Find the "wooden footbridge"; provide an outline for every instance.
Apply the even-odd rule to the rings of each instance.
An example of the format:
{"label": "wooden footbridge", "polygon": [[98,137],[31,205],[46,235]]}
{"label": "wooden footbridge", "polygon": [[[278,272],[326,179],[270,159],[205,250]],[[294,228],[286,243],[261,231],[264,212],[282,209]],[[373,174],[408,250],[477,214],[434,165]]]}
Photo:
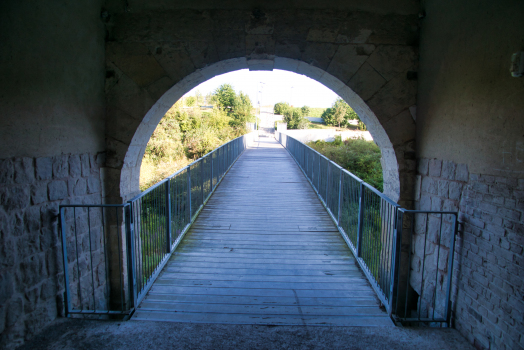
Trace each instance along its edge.
{"label": "wooden footbridge", "polygon": [[261,137],[239,157],[212,195],[135,312],[132,319],[141,320],[206,323],[296,325],[393,326],[392,322],[384,310],[370,284],[358,266],[350,250],[313,189],[289,153],[273,138]]}

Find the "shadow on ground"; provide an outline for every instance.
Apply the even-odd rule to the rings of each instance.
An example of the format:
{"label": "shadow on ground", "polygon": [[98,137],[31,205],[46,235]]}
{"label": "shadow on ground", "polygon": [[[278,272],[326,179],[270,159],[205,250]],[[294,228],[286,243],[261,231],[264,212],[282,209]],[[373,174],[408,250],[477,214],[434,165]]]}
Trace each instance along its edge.
{"label": "shadow on ground", "polygon": [[73,319],[60,319],[18,349],[146,349],[150,350],[157,349],[386,349],[390,350],[399,349],[474,349],[455,329],[382,327],[332,327],[233,325],[215,324],[199,324],[135,321],[120,322],[112,321],[97,321]]}

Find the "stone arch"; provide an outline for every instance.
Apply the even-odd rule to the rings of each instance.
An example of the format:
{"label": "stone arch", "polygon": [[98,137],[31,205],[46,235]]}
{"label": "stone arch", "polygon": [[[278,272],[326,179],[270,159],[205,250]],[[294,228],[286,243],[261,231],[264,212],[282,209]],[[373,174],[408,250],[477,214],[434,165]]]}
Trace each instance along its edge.
{"label": "stone arch", "polygon": [[294,9],[272,8],[256,11],[247,9],[223,10],[179,9],[168,7],[165,8],[135,7],[127,11],[115,10],[106,24],[106,145],[107,153],[105,202],[118,202],[128,199],[138,191],[139,172],[135,171],[140,162],[145,144],[167,106],[192,87],[218,74],[240,69],[262,70],[281,69],[303,74],[327,86],[349,102],[366,123],[382,149],[384,157],[385,192],[405,207],[412,207],[415,172],[415,118],[417,79],[417,52],[418,28],[416,12],[400,10],[385,14],[369,9],[342,8],[337,12],[327,9]]}
{"label": "stone arch", "polygon": [[173,104],[186,93],[201,83],[218,75],[237,70],[250,68],[251,70],[276,68],[293,72],[307,76],[321,83],[331,89],[347,102],[354,109],[365,124],[382,152],[382,161],[384,176],[384,192],[394,200],[398,200],[400,193],[399,168],[394,149],[389,137],[376,116],[366,103],[350,88],[334,76],[316,67],[297,60],[277,57],[273,60],[258,60],[254,62],[250,62],[244,58],[229,59],[207,66],[192,73],[167,90],[154,104],[146,114],[134,133],[123,161],[120,177],[120,194],[123,199],[127,199],[139,192],[139,185],[140,167],[147,143],[161,119]]}

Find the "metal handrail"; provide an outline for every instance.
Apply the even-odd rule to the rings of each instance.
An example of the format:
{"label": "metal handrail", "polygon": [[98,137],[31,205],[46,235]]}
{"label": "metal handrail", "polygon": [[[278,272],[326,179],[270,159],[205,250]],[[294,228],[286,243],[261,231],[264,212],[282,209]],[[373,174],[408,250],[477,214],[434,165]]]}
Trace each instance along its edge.
{"label": "metal handrail", "polygon": [[248,140],[257,133],[253,132],[237,138],[215,149],[184,167],[135,197],[128,201],[131,209],[131,225],[130,240],[133,244],[132,250],[133,256],[134,286],[133,288],[137,306],[139,304],[198,215],[227,172],[247,147]]}
{"label": "metal handrail", "polygon": [[[404,215],[409,214],[446,215],[451,214],[457,216],[457,212],[439,211],[424,212],[405,209],[381,192],[315,150],[290,136],[276,131],[274,136],[288,151],[304,174],[337,227],[387,312],[396,320],[413,322],[407,307],[410,271],[408,266],[406,287],[400,285],[400,278],[406,259],[401,250]],[[447,292],[445,317],[430,317],[422,317],[418,313],[417,322],[446,322],[449,326],[450,310],[450,292]],[[448,290],[451,291],[451,283],[453,258],[450,252],[448,272]],[[452,253],[454,250],[454,241],[457,231],[456,219],[450,245]],[[412,259],[410,250],[407,260],[409,265]],[[436,292],[433,300],[434,310],[436,307]],[[438,236],[443,237],[442,226]],[[414,229],[415,219],[410,228]],[[334,195],[338,197],[338,201],[333,199]],[[401,310],[400,304],[406,306]],[[439,244],[438,253],[442,249]],[[410,244],[413,238],[411,233]],[[438,262],[436,275],[438,275]]]}
{"label": "metal handrail", "polygon": [[246,148],[257,132],[253,132],[234,139],[208,153],[139,194],[123,204],[106,204],[100,205],[76,204],[60,205],[59,210],[60,216],[65,286],[65,312],[68,317],[75,314],[88,315],[121,315],[127,318],[139,304],[182,239],[185,234],[226,174]]}

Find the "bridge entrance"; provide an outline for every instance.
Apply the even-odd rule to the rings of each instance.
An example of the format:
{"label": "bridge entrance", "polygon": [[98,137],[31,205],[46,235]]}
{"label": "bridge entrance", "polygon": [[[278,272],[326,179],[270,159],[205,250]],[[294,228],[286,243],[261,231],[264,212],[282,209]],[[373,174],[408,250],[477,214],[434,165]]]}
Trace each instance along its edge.
{"label": "bridge entrance", "polygon": [[299,325],[394,326],[388,315],[380,306],[380,302],[335,225],[292,157],[274,138],[262,137],[240,156],[208,201],[133,316],[133,320],[146,320],[204,323]]}

